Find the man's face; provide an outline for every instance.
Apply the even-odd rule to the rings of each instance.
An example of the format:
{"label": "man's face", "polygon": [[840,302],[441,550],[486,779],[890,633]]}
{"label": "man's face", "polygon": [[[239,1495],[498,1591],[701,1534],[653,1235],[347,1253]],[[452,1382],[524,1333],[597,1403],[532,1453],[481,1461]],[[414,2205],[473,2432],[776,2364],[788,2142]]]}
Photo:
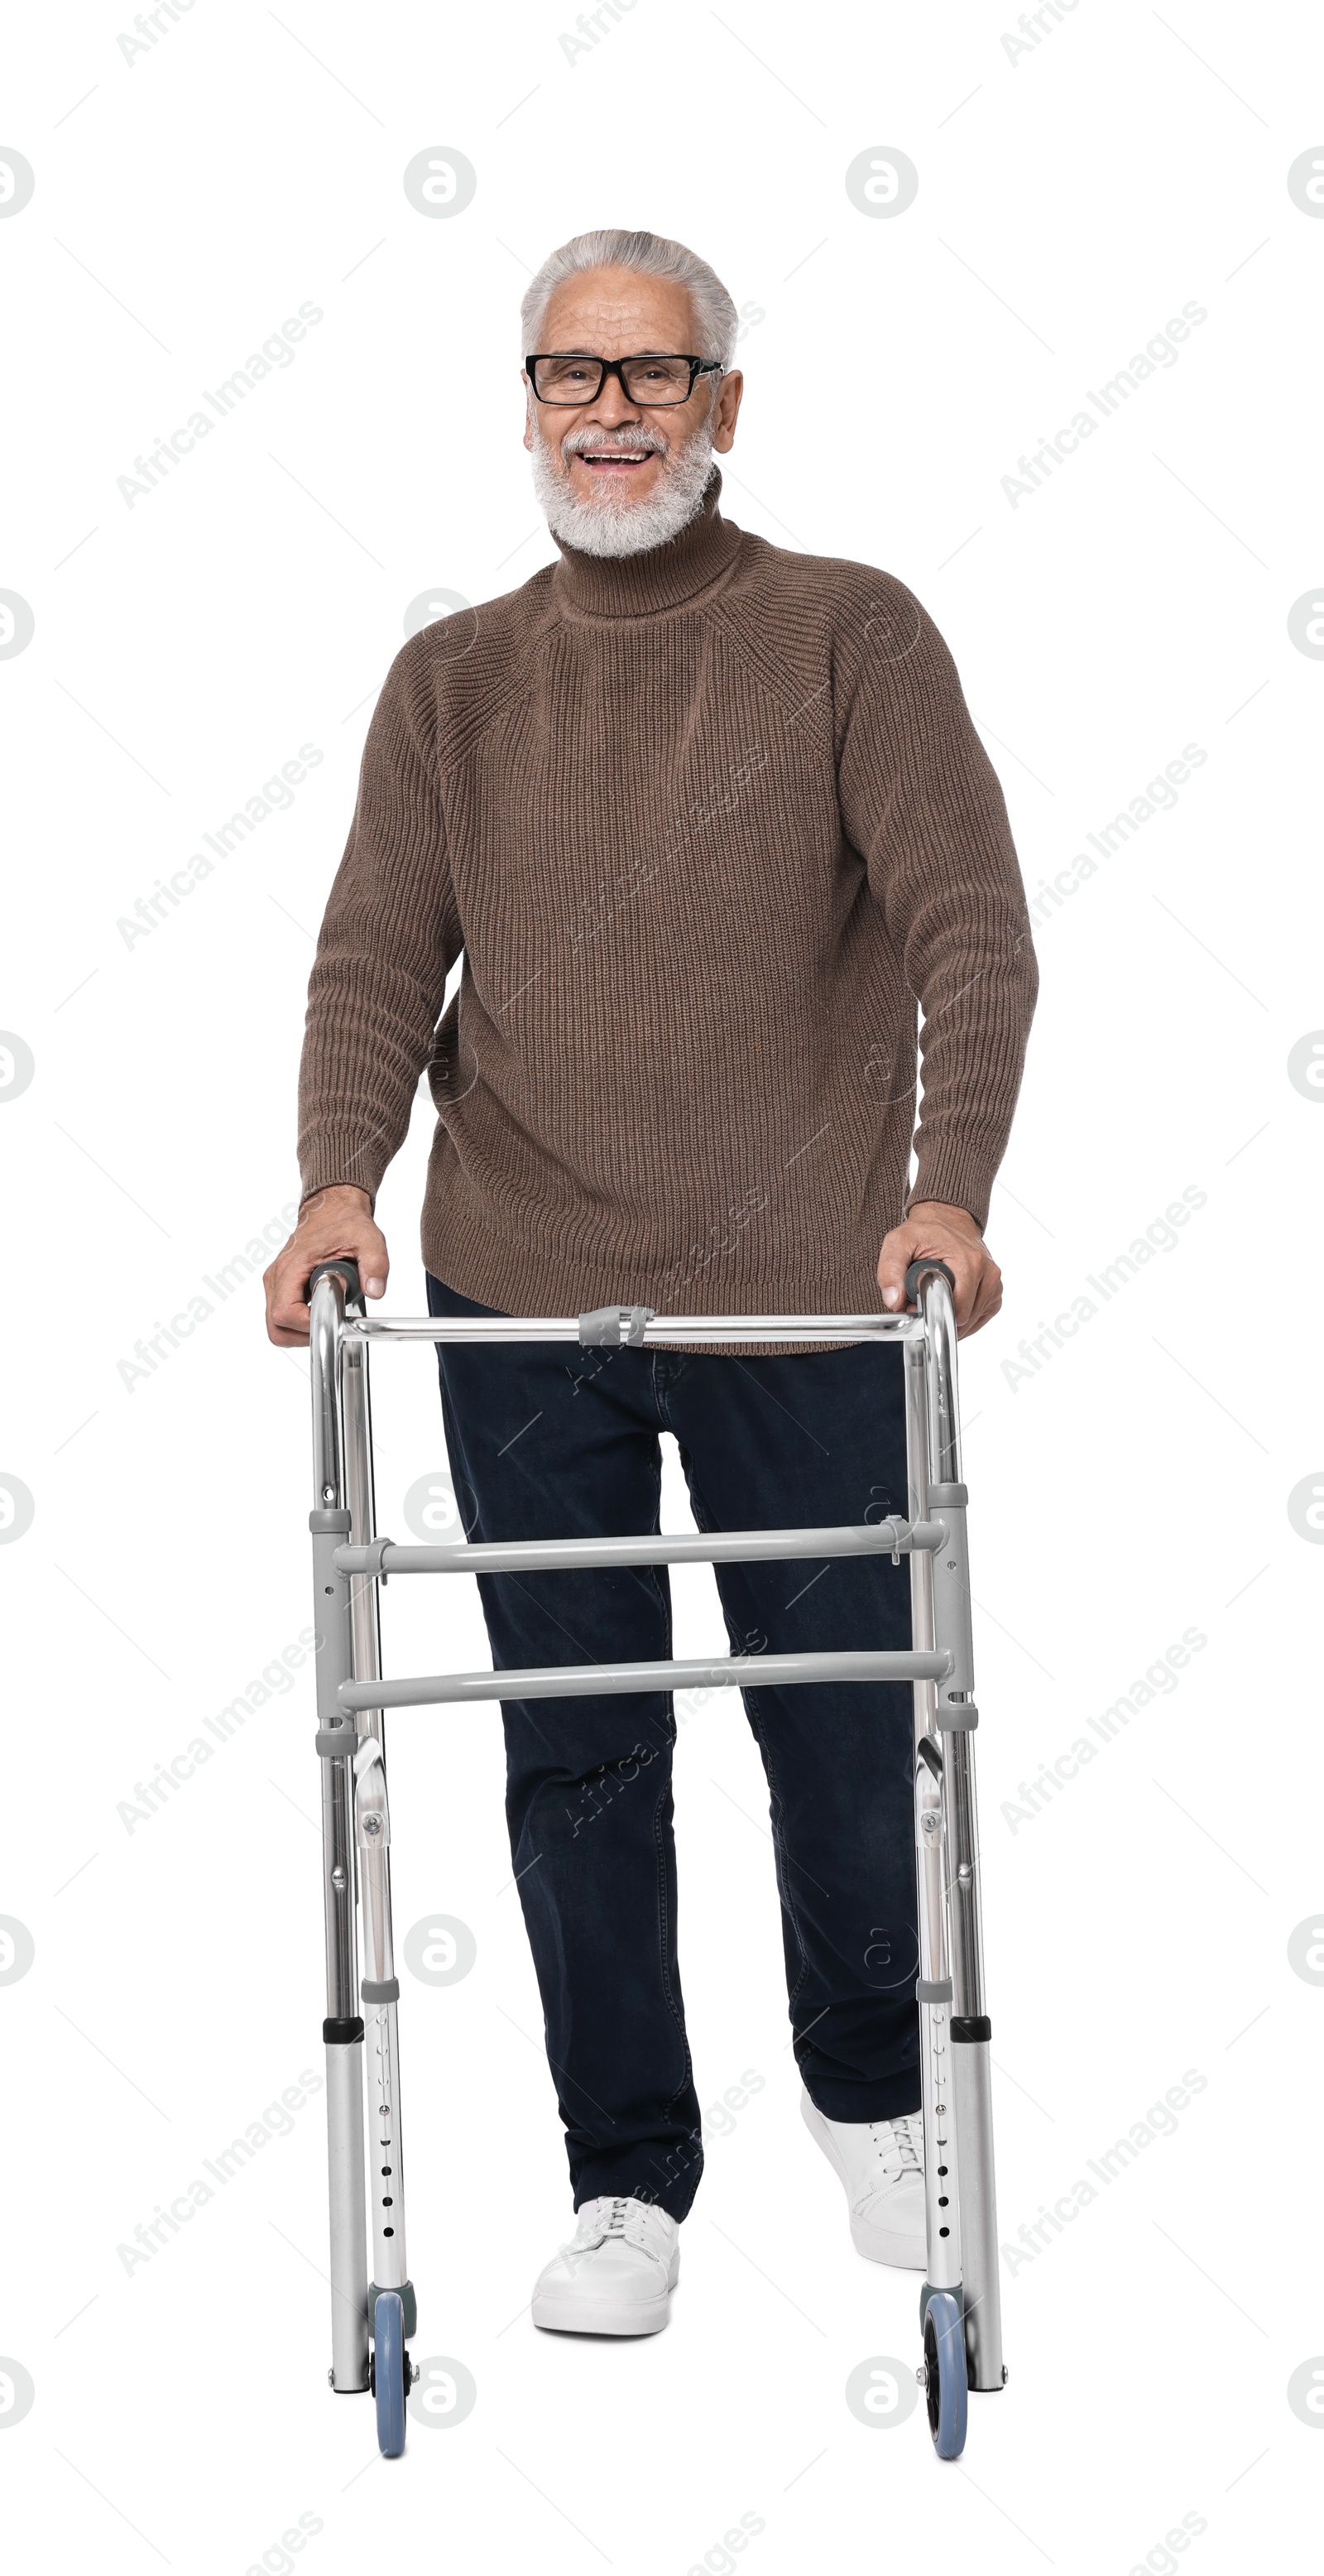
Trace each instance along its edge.
{"label": "man's face", "polygon": [[[543,405],[530,395],[523,443],[534,455],[540,495],[551,498],[550,522],[572,542],[582,542],[581,531],[594,526],[615,540],[602,551],[631,551],[633,514],[640,512],[639,531],[647,543],[672,530],[665,526],[667,495],[673,488],[680,504],[712,450],[725,454],[733,442],[743,380],[735,370],[718,381],[700,375],[686,403],[653,409],[630,400],[618,378],[606,377],[596,400],[571,408]],[[610,358],[641,354],[702,354],[688,291],[676,284],[620,268],[600,268],[566,280],[552,296],[540,333],[540,351],[580,352]]]}

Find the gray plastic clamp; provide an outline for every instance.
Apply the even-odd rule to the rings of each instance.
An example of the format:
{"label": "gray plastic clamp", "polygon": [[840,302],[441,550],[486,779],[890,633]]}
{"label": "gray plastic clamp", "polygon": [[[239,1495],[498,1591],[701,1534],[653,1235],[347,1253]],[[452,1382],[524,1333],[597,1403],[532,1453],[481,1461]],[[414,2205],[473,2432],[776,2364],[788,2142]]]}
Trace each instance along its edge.
{"label": "gray plastic clamp", "polygon": [[979,1713],[974,1701],[954,1704],[945,1704],[939,1699],[933,1722],[937,1732],[973,1731],[979,1725]]}
{"label": "gray plastic clamp", "polygon": [[644,1305],[635,1305],[628,1308],[617,1306],[603,1307],[580,1315],[578,1319],[579,1343],[585,1347],[619,1346],[623,1344],[637,1346],[643,1343],[646,1324],[654,1318],[656,1310]]}
{"label": "gray plastic clamp", "polygon": [[383,1565],[384,1551],[396,1544],[390,1537],[379,1537],[366,1544],[366,1551],[369,1561],[363,1570],[366,1576],[379,1579],[383,1585],[389,1580]]}
{"label": "gray plastic clamp", "polygon": [[318,1728],[315,1738],[315,1747],[320,1758],[333,1759],[354,1756],[360,1739],[352,1722],[335,1728]]}
{"label": "gray plastic clamp", "polygon": [[930,1509],[940,1509],[946,1506],[963,1506],[969,1503],[968,1486],[962,1481],[933,1482],[929,1487],[927,1499]]}
{"label": "gray plastic clamp", "polygon": [[365,2003],[380,2004],[398,2001],[400,1990],[398,1978],[394,1975],[388,1979],[378,1981],[363,1979],[360,1986],[361,1998]]}
{"label": "gray plastic clamp", "polygon": [[953,1999],[953,1987],[951,1979],[931,1980],[920,1978],[916,1981],[915,1996],[916,2002],[929,2004],[949,2002]]}

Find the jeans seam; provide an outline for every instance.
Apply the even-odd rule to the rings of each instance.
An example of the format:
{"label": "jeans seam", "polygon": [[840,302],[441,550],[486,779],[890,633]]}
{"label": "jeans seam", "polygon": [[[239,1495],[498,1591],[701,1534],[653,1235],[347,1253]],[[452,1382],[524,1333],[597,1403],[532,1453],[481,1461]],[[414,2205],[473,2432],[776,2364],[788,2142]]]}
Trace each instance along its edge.
{"label": "jeans seam", "polygon": [[759,1749],[774,1802],[772,1812],[772,1835],[775,1850],[781,1863],[782,1901],[791,1922],[800,1956],[800,1973],[788,1994],[788,2010],[792,2012],[808,1976],[810,1963],[792,1892],[793,1864],[783,1829],[785,1806],[775,1765],[762,1726],[757,1706],[757,1692],[742,1690],[747,1718]]}
{"label": "jeans seam", "polygon": [[659,1965],[664,1996],[681,2045],[683,2062],[680,2078],[672,2094],[663,2106],[662,2117],[669,2117],[681,2095],[692,2082],[692,2065],[683,2016],[678,2008],[668,1972],[667,1955],[668,1924],[666,1858],[661,1818],[666,1792],[665,1787],[654,1806],[653,1826],[658,1872]]}
{"label": "jeans seam", "polygon": [[[683,2063],[680,2081],[664,2106],[663,2117],[670,2115],[684,2091],[693,2085],[692,2062],[684,2020],[671,1986],[667,1965],[667,1940],[666,1869],[661,1823],[662,1798],[658,1799],[654,1814],[654,1834],[658,1858],[659,1956],[664,1994],[682,2045]],[[652,1356],[651,1373],[655,1405],[662,1425],[675,1436],[666,1404],[667,1384],[659,1381],[659,1355]],[[671,1648],[670,1603],[668,1593],[668,1654]],[[656,1567],[650,1567],[649,1572],[662,1595]],[[672,1744],[674,1749],[676,1734],[673,1713]]]}

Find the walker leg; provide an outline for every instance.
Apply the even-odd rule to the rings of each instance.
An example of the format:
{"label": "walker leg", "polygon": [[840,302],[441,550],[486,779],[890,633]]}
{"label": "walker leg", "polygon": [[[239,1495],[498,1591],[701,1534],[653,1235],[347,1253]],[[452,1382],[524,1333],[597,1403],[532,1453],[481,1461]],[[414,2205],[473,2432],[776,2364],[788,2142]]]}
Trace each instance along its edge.
{"label": "walker leg", "polygon": [[927,1564],[935,1645],[952,1655],[952,1671],[933,1691],[933,1723],[942,1748],[943,1798],[953,2000],[950,2029],[959,2168],[965,2339],[970,2386],[981,2391],[1000,2389],[1006,2378],[1002,2347],[989,2056],[991,2027],[985,2008],[973,1734],[979,1718],[974,1696],[971,1609],[966,1530],[967,1488],[962,1480],[955,1365],[955,1325],[946,1281],[932,1275],[920,1288],[927,1333],[921,1355],[927,1410],[927,1501],[929,1517],[941,1520],[948,1536]]}
{"label": "walker leg", "polygon": [[[945,1790],[943,1744],[935,1729],[935,1684],[917,1681],[914,1685],[914,1775],[919,1954],[916,1994],[919,2010],[927,2243],[927,2268],[920,2301],[921,2324],[936,2294],[952,2297],[958,2317],[963,2304],[960,2175],[950,2030],[953,1990],[950,1967],[945,1888],[944,1835]],[[905,1345],[908,1511],[911,1522],[929,1518],[927,1404],[922,1345]],[[918,1651],[933,1645],[933,1600],[930,1556],[916,1549],[910,1555],[912,1642]],[[943,2364],[952,2363],[950,2337],[943,2337]]]}
{"label": "walker leg", "polygon": [[310,1322],[314,1439],[314,1506],[310,1516],[314,1569],[314,1622],[319,1754],[321,1758],[327,2014],[323,2027],[326,2057],[332,2342],[331,2385],[338,2392],[363,2391],[369,2386],[363,2109],[363,2023],[358,2015],[352,1760],[357,1738],[338,1701],[339,1684],[353,1675],[349,1582],[334,1569],[334,1550],[350,1536],[350,1514],[345,1504],[336,1366],[337,1337],[344,1304],[343,1284],[329,1276],[314,1287]]}
{"label": "walker leg", "polygon": [[[344,1757],[324,1757],[321,1764],[327,1953],[327,2015],[323,2028],[326,2056],[332,2341],[331,2385],[339,2392],[364,2390],[368,2387],[363,2081],[363,2023],[356,2010],[353,1844],[351,1839],[352,1767],[348,1749]],[[351,1747],[355,1739],[352,1725],[343,1728]],[[324,1590],[319,1607],[324,1614],[328,1606]]]}
{"label": "walker leg", "polygon": [[[382,1711],[361,1712],[355,1762],[357,1835],[363,1930],[363,1977],[360,1992],[365,2026],[369,2159],[369,2200],[373,2224],[373,2266],[367,2292],[367,2328],[375,2343],[373,2378],[378,2397],[379,2424],[397,2426],[402,2447],[403,2403],[412,2382],[412,2364],[403,2340],[417,2331],[416,2299],[407,2266],[397,2010],[399,1986],[394,1967],[390,1874],[390,1828]],[[346,1494],[355,1545],[368,1545],[376,1536],[367,1346],[353,1343],[344,1350],[342,1381]],[[355,1679],[378,1679],[381,1669],[379,1604],[376,1579],[366,1576],[350,1580],[351,1628]],[[378,2303],[384,2293],[397,2295],[400,2309],[390,2308],[385,2338],[378,2335]],[[388,2391],[381,2383],[384,2371],[403,2384]]]}
{"label": "walker leg", "polygon": [[360,2024],[360,2037],[326,2045],[330,2230],[330,2272],[332,2295],[332,2361],[329,2381],[336,2393],[361,2393],[369,2387],[366,2297],[366,2238],[364,2205],[363,2102],[363,2047]]}

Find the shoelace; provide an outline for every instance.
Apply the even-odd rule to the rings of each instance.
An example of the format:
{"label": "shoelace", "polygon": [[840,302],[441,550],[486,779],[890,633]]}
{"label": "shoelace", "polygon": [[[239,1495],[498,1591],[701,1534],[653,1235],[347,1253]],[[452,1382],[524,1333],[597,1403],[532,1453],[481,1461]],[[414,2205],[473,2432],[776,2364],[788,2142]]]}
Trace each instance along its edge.
{"label": "shoelace", "polygon": [[627,2197],[615,2197],[606,2202],[605,2211],[601,2200],[595,2215],[586,2223],[581,2217],[580,2228],[573,2243],[562,2251],[576,2253],[594,2250],[609,2239],[628,2243],[656,2259],[660,2259],[657,2248],[648,2240],[643,2212]]}
{"label": "shoelace", "polygon": [[[923,2174],[922,2148],[923,2144],[922,2112],[894,2117],[891,2122],[870,2123],[870,2131],[890,2175],[913,2171]],[[892,2144],[890,2149],[883,2147],[877,2136],[879,2128],[891,2128]]]}

